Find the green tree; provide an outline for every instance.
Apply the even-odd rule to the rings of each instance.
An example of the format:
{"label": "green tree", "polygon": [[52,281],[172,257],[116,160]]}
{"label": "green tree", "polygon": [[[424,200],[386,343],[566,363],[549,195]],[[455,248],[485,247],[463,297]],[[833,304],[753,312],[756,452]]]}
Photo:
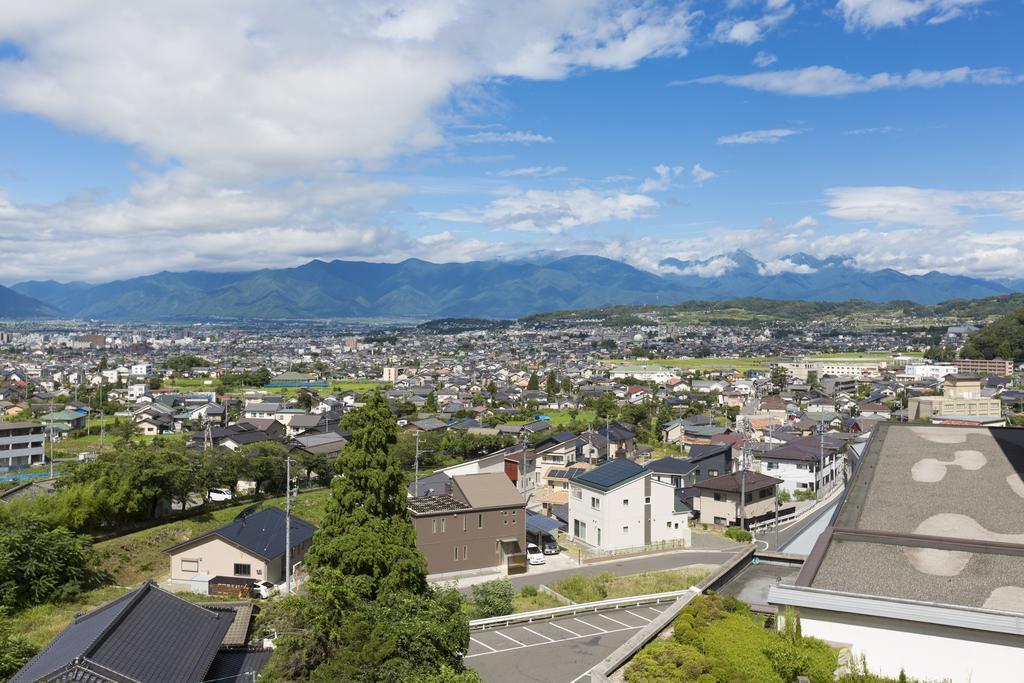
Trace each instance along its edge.
{"label": "green tree", "polygon": [[549,398],[553,398],[559,393],[560,385],[556,372],[552,370],[548,374],[546,380],[546,392]]}
{"label": "green tree", "polygon": [[18,609],[47,602],[62,602],[76,597],[82,590],[98,583],[102,577],[92,569],[97,557],[88,536],[74,534],[64,527],[51,528],[41,519],[34,517],[17,517],[6,521],[0,529],[0,607]]}
{"label": "green tree", "polygon": [[424,406],[425,411],[432,413],[438,412],[439,408],[436,392],[432,391],[427,397]]}
{"label": "green tree", "polygon": [[536,372],[532,372],[530,377],[528,381],[527,390],[539,390],[539,378]]}
{"label": "green tree", "polygon": [[515,593],[511,583],[508,579],[496,579],[471,586],[474,618],[484,618],[511,614],[514,610],[514,601]]}

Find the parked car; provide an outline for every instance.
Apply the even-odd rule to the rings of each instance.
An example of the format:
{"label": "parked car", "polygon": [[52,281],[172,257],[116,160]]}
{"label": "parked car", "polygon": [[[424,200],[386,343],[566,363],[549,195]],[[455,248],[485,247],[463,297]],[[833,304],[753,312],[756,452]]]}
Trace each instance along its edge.
{"label": "parked car", "polygon": [[209,501],[229,501],[233,499],[233,497],[230,490],[221,488],[212,488],[208,490]]}
{"label": "parked car", "polygon": [[554,537],[549,533],[533,531],[528,529],[526,534],[528,542],[531,542],[539,547],[542,551],[544,555],[552,555],[560,553],[560,547]]}
{"label": "parked car", "polygon": [[273,583],[266,581],[259,581],[252,585],[252,595],[255,597],[266,599],[270,597],[276,592],[276,587]]}
{"label": "parked car", "polygon": [[528,543],[526,552],[529,565],[538,565],[545,564],[546,561],[544,555],[538,546],[532,543]]}

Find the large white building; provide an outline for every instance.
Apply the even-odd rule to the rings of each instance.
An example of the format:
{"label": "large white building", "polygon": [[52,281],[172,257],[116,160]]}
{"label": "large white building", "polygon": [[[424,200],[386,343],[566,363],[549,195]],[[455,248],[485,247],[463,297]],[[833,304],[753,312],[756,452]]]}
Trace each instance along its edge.
{"label": "large white building", "polygon": [[0,468],[20,468],[43,463],[45,458],[44,442],[45,440],[44,425],[30,422],[0,422]]}
{"label": "large white building", "polygon": [[661,384],[665,383],[670,379],[677,376],[673,369],[662,366],[654,365],[622,365],[614,368],[610,373],[610,378],[615,379],[624,379],[628,377],[633,377],[638,380],[646,382],[655,382]]}
{"label": "large white building", "polygon": [[948,375],[957,374],[958,370],[957,365],[945,364],[916,364],[906,366],[902,374],[914,380],[939,380]]}
{"label": "large white building", "polygon": [[643,547],[665,542],[674,542],[689,547],[691,543],[690,513],[677,505],[674,486],[654,479],[651,471],[626,458],[617,458],[570,480],[569,513],[569,533],[571,538],[604,551],[611,551]]}
{"label": "large white building", "polygon": [[902,672],[918,680],[947,680],[956,683],[999,683],[1020,679],[1024,666],[1024,533],[1024,480],[1021,475],[1024,458],[1024,430],[882,423],[877,426],[835,519],[823,532],[793,585],[770,585],[767,601],[784,613],[787,607],[797,610],[804,635],[850,645],[855,659],[863,655],[872,672],[895,678]]}
{"label": "large white building", "polygon": [[810,372],[816,373],[818,380],[826,376],[841,377],[852,377],[858,379],[878,376],[881,369],[886,367],[887,363],[883,361],[861,361],[853,359],[836,358],[832,359],[812,359],[800,358],[787,362],[779,362],[779,366],[786,370],[787,374],[797,380],[804,382],[808,381]]}

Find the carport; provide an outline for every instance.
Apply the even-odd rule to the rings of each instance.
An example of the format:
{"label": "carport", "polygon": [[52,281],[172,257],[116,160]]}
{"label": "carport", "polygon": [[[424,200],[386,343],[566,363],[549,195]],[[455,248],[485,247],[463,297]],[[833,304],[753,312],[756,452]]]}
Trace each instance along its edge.
{"label": "carport", "polygon": [[567,526],[557,519],[546,516],[541,514],[528,511],[526,521],[526,533],[546,534],[550,535],[556,539],[558,530],[566,530]]}

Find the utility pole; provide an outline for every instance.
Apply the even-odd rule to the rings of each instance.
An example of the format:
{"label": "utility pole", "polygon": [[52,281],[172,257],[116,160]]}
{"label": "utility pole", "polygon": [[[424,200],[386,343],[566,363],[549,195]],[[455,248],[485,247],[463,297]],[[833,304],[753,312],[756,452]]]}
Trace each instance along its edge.
{"label": "utility pole", "polygon": [[54,404],[51,398],[50,407],[49,424],[50,440],[50,478],[53,478],[54,472],[54,465],[53,461],[54,453],[54,446],[53,439],[54,441],[53,428],[53,420]]}
{"label": "utility pole", "polygon": [[291,555],[290,532],[290,515],[292,491],[292,486],[290,473],[290,469],[292,461],[291,457],[286,457],[286,495],[285,508],[286,520],[285,539],[286,543],[285,556],[285,595],[291,595]]}
{"label": "utility pole", "polygon": [[419,441],[420,433],[418,429],[415,433],[415,451],[414,466],[415,470],[414,491],[414,496],[418,497],[419,495],[418,483],[419,473],[419,460],[420,450]]}
{"label": "utility pole", "polygon": [[746,420],[744,420],[741,432],[743,443],[741,451],[741,463],[740,461],[741,473],[740,517],[741,519],[740,528],[746,530],[745,491],[745,474],[747,466],[748,449],[747,426]]}

